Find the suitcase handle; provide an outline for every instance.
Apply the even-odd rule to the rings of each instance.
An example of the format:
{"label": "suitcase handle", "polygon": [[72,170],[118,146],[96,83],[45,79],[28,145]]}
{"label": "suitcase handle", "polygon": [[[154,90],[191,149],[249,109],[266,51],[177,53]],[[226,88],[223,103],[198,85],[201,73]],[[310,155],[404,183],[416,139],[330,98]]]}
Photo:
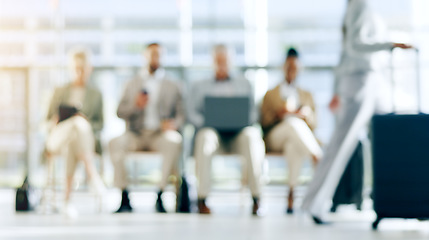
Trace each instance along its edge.
{"label": "suitcase handle", "polygon": [[[416,93],[417,101],[417,109],[419,114],[423,114],[422,110],[421,101],[421,89],[420,91],[421,86],[420,65],[420,52],[418,48],[413,47],[411,50],[414,50],[416,54],[416,64],[415,62],[416,70],[416,83],[417,95]],[[390,63],[391,75],[391,81],[392,85],[391,98],[393,114],[397,113],[397,111],[395,101],[395,88],[396,90],[394,75],[394,70],[393,53],[396,48],[392,47],[394,48],[391,48],[391,59]]]}

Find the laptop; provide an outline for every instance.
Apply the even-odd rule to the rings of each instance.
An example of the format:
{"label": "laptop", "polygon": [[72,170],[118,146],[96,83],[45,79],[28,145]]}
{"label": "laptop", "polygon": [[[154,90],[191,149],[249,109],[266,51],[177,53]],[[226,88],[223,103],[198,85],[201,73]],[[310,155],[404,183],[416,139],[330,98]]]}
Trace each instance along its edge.
{"label": "laptop", "polygon": [[204,117],[205,121],[204,126],[207,127],[211,127],[221,132],[237,132],[246,127],[251,125],[250,116],[250,98],[245,96],[241,97],[221,97],[207,96],[204,101]]}

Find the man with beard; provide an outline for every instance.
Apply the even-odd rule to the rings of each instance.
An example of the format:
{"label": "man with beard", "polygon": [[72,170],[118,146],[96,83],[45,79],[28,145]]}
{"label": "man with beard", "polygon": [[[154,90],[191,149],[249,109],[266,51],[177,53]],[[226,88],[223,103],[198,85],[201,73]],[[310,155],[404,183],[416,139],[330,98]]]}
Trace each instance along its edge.
{"label": "man with beard", "polygon": [[162,193],[168,182],[169,175],[177,175],[177,162],[179,159],[182,148],[182,137],[178,130],[180,129],[184,122],[184,111],[182,103],[182,92],[177,83],[173,81],[165,74],[165,70],[161,68],[160,63],[162,48],[159,43],[152,43],[147,45],[144,56],[147,61],[147,64],[134,79],[130,81],[126,87],[123,95],[118,107],[117,113],[118,117],[126,120],[127,130],[123,135],[112,140],[109,145],[111,158],[114,168],[114,185],[122,190],[122,201],[117,213],[124,212],[132,212],[132,207],[128,195],[128,176],[125,164],[125,157],[128,152],[141,150],[158,151],[163,155],[162,172],[162,176],[159,186],[159,190],[155,208],[157,212],[166,212],[161,197]]}
{"label": "man with beard", "polygon": [[239,74],[234,74],[232,70],[230,53],[226,45],[218,44],[213,49],[214,74],[205,80],[199,81],[191,86],[192,95],[188,98],[188,120],[195,126],[197,130],[194,147],[194,154],[196,165],[196,174],[198,181],[198,210],[200,214],[210,214],[211,210],[206,204],[206,200],[211,190],[211,164],[213,156],[220,152],[225,152],[234,153],[242,156],[244,170],[243,175],[248,177],[248,186],[252,196],[253,203],[252,214],[258,216],[262,214],[260,207],[260,180],[261,168],[265,155],[265,148],[259,129],[251,125],[234,131],[223,131],[206,125],[205,105],[204,102],[207,97],[227,98],[228,97],[248,97],[250,102],[249,114],[251,123],[257,122],[257,109],[254,103],[254,97],[252,88],[249,81]]}

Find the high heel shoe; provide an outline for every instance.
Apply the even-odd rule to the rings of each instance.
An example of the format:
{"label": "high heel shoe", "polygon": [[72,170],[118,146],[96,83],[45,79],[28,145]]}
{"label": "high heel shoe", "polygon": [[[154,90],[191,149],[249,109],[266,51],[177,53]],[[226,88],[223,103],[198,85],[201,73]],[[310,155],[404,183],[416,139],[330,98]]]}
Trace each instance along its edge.
{"label": "high heel shoe", "polygon": [[320,225],[327,225],[331,223],[326,221],[325,221],[320,218],[316,216],[312,216],[312,218],[315,224]]}

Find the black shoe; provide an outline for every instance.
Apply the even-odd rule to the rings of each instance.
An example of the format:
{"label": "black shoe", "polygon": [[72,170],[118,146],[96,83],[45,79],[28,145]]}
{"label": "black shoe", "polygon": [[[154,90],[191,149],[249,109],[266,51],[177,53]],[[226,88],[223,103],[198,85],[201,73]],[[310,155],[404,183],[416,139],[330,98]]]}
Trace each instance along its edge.
{"label": "black shoe", "polygon": [[321,219],[321,218],[314,216],[312,216],[312,218],[315,224],[320,225],[326,225],[331,223],[327,222],[326,222]]}
{"label": "black shoe", "polygon": [[125,213],[129,212],[128,213],[133,211],[133,208],[129,205],[121,205],[118,210],[113,213]]}
{"label": "black shoe", "polygon": [[253,202],[252,215],[255,216],[261,217],[264,216],[264,212],[262,208],[260,207],[260,203],[259,198],[255,197],[253,197]]}
{"label": "black shoe", "polygon": [[293,214],[294,197],[294,189],[295,188],[291,187],[289,188],[289,192],[287,200],[287,209],[286,213],[289,214]]}
{"label": "black shoe", "polygon": [[167,213],[167,212],[164,207],[163,204],[162,197],[161,199],[162,192],[161,190],[158,194],[158,195],[156,203],[155,208],[158,213]]}
{"label": "black shoe", "polygon": [[122,191],[122,197],[121,204],[118,210],[114,212],[117,213],[132,212],[133,210],[130,204],[130,201],[128,196],[128,192],[126,189]]}
{"label": "black shoe", "polygon": [[201,214],[211,214],[211,210],[210,209],[206,204],[206,199],[204,198],[205,199],[201,198],[203,199],[198,199],[198,204],[197,202],[198,208],[198,212]]}

